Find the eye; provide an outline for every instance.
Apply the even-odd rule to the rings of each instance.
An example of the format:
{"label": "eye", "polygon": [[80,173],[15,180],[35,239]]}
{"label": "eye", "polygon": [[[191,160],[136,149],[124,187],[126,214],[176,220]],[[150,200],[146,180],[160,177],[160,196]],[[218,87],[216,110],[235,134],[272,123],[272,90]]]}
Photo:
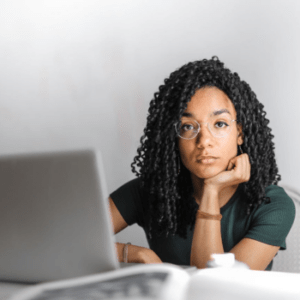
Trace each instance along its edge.
{"label": "eye", "polygon": [[181,126],[181,130],[187,131],[192,130],[194,130],[194,126],[191,124],[185,124]]}
{"label": "eye", "polygon": [[215,123],[218,124],[223,124],[227,126],[217,127],[218,128],[223,128],[229,126],[226,122],[218,121],[220,122]]}

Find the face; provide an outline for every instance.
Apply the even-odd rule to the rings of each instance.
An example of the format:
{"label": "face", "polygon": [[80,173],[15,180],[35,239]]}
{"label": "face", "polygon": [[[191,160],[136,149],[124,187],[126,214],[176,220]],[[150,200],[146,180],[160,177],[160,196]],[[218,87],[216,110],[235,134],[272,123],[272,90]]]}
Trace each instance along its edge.
{"label": "face", "polygon": [[[237,147],[243,143],[241,126],[235,121],[230,122],[230,132],[224,137],[219,138],[212,135],[205,123],[209,121],[218,129],[226,125],[221,121],[232,120],[236,120],[236,112],[234,106],[231,101],[225,93],[216,87],[206,87],[198,90],[188,104],[181,121],[188,120],[196,120],[200,125],[200,131],[196,137],[192,139],[183,139],[178,136],[178,144],[181,160],[183,164],[190,172],[193,179],[197,178],[206,179],[214,176],[227,169],[230,160],[237,155]],[[218,157],[211,163],[205,163],[198,158],[201,156],[211,156]],[[213,114],[213,112],[217,111],[227,109],[229,113]]]}

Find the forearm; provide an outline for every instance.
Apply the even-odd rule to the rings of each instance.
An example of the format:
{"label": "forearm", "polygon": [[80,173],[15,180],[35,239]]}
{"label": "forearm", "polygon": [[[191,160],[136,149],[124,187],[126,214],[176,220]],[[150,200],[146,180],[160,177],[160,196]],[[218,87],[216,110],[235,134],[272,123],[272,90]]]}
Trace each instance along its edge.
{"label": "forearm", "polygon": [[[210,255],[214,253],[224,253],[224,250],[221,235],[221,221],[217,220],[197,218],[195,223],[191,251],[190,263],[198,268],[205,268],[207,262],[210,258]],[[199,206],[199,210],[207,213],[215,215],[220,213],[218,194],[215,192],[204,192]]]}
{"label": "forearm", "polygon": [[[145,253],[146,252],[150,251],[150,249],[134,245],[128,245],[128,249],[127,255],[128,263],[143,263],[143,257]],[[123,256],[125,244],[121,243],[115,243],[118,259],[119,262],[124,262],[124,258]]]}

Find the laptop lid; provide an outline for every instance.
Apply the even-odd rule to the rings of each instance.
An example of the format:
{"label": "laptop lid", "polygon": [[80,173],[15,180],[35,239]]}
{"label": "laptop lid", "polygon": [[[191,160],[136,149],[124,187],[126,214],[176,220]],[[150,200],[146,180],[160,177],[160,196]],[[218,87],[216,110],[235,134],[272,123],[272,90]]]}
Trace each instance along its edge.
{"label": "laptop lid", "polygon": [[25,282],[37,282],[64,279],[119,269],[119,264],[114,246],[114,237],[108,209],[108,195],[101,155],[100,151],[88,150],[72,151],[4,156],[0,158],[0,280],[4,281]]}

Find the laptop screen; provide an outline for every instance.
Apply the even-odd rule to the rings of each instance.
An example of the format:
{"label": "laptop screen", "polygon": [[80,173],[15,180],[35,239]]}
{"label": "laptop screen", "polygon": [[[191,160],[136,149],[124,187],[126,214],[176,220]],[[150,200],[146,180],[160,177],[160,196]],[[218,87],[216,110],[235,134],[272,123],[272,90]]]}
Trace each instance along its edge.
{"label": "laptop screen", "polygon": [[101,154],[99,151],[91,150],[72,151],[4,156],[0,158],[0,196],[1,200],[0,219],[0,280],[19,282],[37,282],[70,278],[113,270],[119,267],[114,246],[114,238],[108,210],[108,196]]}

